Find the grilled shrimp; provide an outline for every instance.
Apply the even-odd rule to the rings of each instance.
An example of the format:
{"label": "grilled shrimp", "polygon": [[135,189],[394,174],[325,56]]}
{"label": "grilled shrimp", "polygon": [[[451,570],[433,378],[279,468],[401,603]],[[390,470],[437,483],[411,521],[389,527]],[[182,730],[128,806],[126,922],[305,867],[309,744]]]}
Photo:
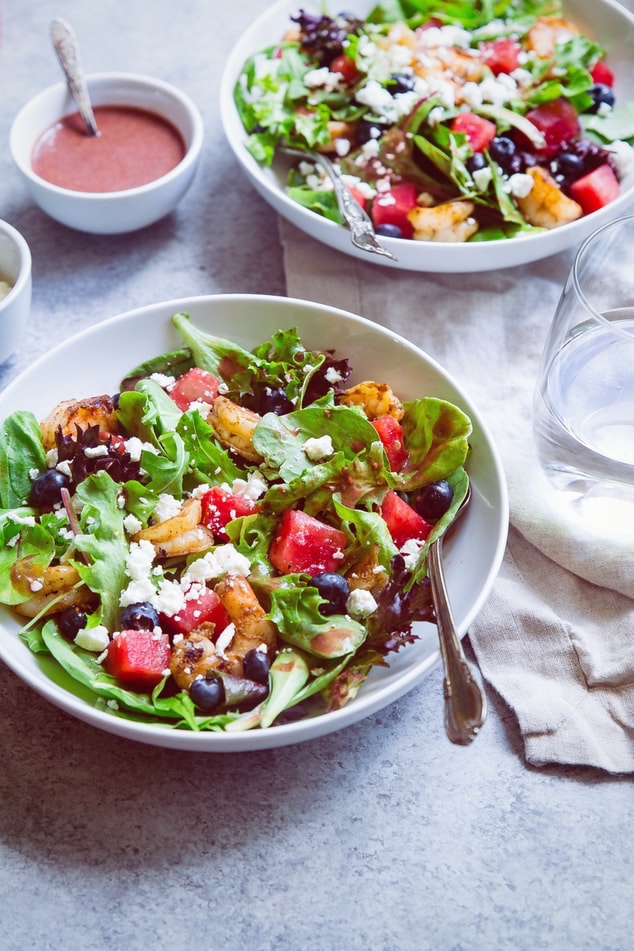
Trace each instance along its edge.
{"label": "grilled shrimp", "polygon": [[351,590],[360,589],[373,592],[383,590],[388,580],[388,573],[379,563],[377,546],[373,545],[368,552],[360,558],[345,575]]}
{"label": "grilled shrimp", "polygon": [[478,229],[478,223],[472,216],[474,209],[474,203],[464,200],[457,200],[438,205],[434,207],[416,207],[408,214],[408,218],[414,229],[413,240],[424,240],[440,242],[466,242]]}
{"label": "grilled shrimp", "polygon": [[195,629],[182,639],[174,641],[171,654],[170,671],[180,689],[188,690],[194,680],[199,677],[203,677],[212,670],[219,668],[220,659],[217,654],[215,646],[211,638],[213,631],[213,625],[202,624],[199,628]]}
{"label": "grilled shrimp", "polygon": [[58,403],[51,413],[40,423],[44,447],[46,451],[55,447],[55,434],[60,428],[63,435],[75,436],[77,426],[84,430],[91,426],[97,425],[99,429],[108,432],[117,432],[117,421],[113,401],[107,394],[78,400],[68,400]]}
{"label": "grilled shrimp", "polygon": [[404,412],[402,403],[387,384],[370,381],[364,381],[344,391],[338,398],[340,403],[350,406],[361,406],[370,420],[376,419],[382,416],[391,415],[398,420],[402,419]]}
{"label": "grilled shrimp", "polygon": [[578,35],[579,31],[574,24],[562,18],[544,16],[538,19],[528,33],[526,39],[527,49],[536,53],[540,58],[548,59],[553,56],[556,43],[564,41],[574,35]]}
{"label": "grilled shrimp", "polygon": [[133,536],[133,541],[148,540],[154,547],[158,557],[163,558],[178,556],[183,556],[206,550],[213,545],[214,540],[212,532],[201,524],[202,508],[200,500],[192,498],[183,503],[180,513],[141,530]]}
{"label": "grilled shrimp", "polygon": [[235,635],[230,646],[230,654],[242,657],[250,650],[264,644],[272,650],[276,647],[277,635],[275,625],[268,618],[247,578],[243,575],[231,574],[219,579],[214,589],[235,627]]}
{"label": "grilled shrimp", "polygon": [[225,447],[233,450],[248,461],[255,462],[261,462],[261,457],[254,449],[252,443],[253,430],[261,418],[258,414],[237,404],[223,396],[217,396],[207,420],[214,430],[219,440]]}
{"label": "grilled shrimp", "polygon": [[26,617],[34,617],[40,614],[47,615],[59,612],[74,605],[88,605],[93,599],[89,590],[81,582],[80,575],[74,567],[67,564],[47,567],[43,573],[37,575],[29,572],[23,562],[17,562],[11,570],[12,581],[17,587],[32,591],[33,595],[27,600],[14,606],[16,613]]}
{"label": "grilled shrimp", "polygon": [[582,216],[582,210],[579,204],[565,195],[550,174],[538,165],[527,169],[527,173],[533,178],[533,186],[528,195],[516,199],[518,207],[528,223],[537,227],[552,229],[577,219]]}

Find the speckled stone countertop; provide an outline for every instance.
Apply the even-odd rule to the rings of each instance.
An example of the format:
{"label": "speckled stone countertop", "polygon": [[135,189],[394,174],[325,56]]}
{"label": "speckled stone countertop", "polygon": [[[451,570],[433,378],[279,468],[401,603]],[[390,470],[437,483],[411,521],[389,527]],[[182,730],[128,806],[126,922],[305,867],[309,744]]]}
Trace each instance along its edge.
{"label": "speckled stone countertop", "polygon": [[[0,944],[6,951],[179,949],[319,951],[537,951],[627,951],[634,948],[632,808],[634,801],[631,778],[615,778],[584,768],[527,768],[514,716],[494,694],[484,731],[469,748],[452,747],[443,733],[441,669],[396,703],[355,726],[299,746],[234,755],[201,755],[143,746],[98,731],[57,710],[0,665]],[[75,0],[25,0],[1,4],[0,83],[0,215],[23,232],[33,251],[33,307],[30,328],[20,352],[0,370],[2,387],[55,343],[112,315],[159,300],[217,292],[286,293],[276,216],[244,180],[223,139],[217,102],[221,71],[232,44],[267,2],[246,0],[231,5],[201,0],[144,0],[90,4]],[[81,41],[83,62],[92,72],[113,69],[151,73],[179,86],[198,102],[206,127],[205,157],[195,183],[174,214],[142,232],[119,238],[88,237],[55,224],[31,204],[8,155],[8,132],[14,114],[29,97],[62,77],[48,40],[49,21],[59,15],[71,21]]]}

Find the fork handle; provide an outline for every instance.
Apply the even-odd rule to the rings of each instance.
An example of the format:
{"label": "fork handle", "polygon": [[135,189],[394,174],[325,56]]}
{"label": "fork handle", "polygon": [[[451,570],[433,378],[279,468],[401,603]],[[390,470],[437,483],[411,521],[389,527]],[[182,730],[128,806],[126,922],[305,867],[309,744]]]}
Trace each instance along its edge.
{"label": "fork handle", "polygon": [[487,708],[486,698],[465,657],[460,640],[457,635],[445,584],[441,558],[441,538],[430,545],[428,556],[428,568],[434,604],[444,671],[444,700],[446,733],[451,742],[461,745],[466,745],[473,741],[485,719]]}

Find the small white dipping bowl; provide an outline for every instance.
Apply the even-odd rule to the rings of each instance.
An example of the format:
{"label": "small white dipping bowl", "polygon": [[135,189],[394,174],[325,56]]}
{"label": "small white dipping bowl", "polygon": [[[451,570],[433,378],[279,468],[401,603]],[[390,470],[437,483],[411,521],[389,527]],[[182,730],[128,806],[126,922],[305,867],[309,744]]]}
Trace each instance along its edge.
{"label": "small white dipping bowl", "polygon": [[80,192],[57,186],[45,180],[35,173],[32,166],[32,151],[39,137],[58,120],[78,110],[64,82],[48,88],[29,101],[16,116],[10,132],[10,149],[13,159],[32,198],[40,208],[57,221],[74,229],[95,234],[117,234],[133,231],[154,223],[172,211],[192,182],[200,156],[203,140],[203,123],[199,110],[189,98],[176,88],[161,80],[137,74],[115,73],[99,73],[86,77],[93,106],[124,106],[154,113],[170,123],[180,132],[186,149],[183,159],[168,173],[145,185],[115,192]]}
{"label": "small white dipping bowl", "polygon": [[0,280],[9,284],[11,288],[7,294],[0,297],[0,364],[5,362],[18,348],[24,330],[30,315],[32,284],[32,265],[30,249],[24,237],[11,225],[0,219]]}

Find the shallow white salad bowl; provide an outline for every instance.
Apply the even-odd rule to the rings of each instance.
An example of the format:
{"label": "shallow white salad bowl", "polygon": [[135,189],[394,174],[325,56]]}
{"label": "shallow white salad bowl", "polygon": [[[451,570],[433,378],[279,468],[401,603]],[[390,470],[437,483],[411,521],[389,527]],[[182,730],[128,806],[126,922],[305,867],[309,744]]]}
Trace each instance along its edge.
{"label": "shallow white salad bowl", "polygon": [[[422,351],[395,334],[363,318],[333,308],[294,299],[249,295],[227,295],[180,299],[148,306],[100,323],[61,345],[35,363],[0,395],[0,419],[19,409],[29,409],[42,419],[60,400],[116,392],[123,375],[143,360],[182,345],[170,319],[173,314],[185,310],[202,328],[250,348],[269,338],[276,330],[296,327],[308,348],[332,349],[349,358],[353,370],[352,383],[367,379],[389,382],[402,399],[433,395],[457,403],[473,421],[472,450],[467,465],[473,489],[472,503],[445,547],[447,583],[458,631],[463,636],[485,602],[501,564],[507,536],[508,502],[501,462],[483,420],[458,382]],[[19,621],[9,610],[0,606],[0,657],[16,674],[50,702],[79,719],[114,734],[153,745],[194,751],[229,752],[269,748],[312,739],[355,723],[390,704],[417,685],[439,661],[436,626],[427,623],[414,626],[419,638],[391,658],[389,668],[374,671],[355,699],[340,710],[263,730],[232,734],[179,731],[164,725],[132,722],[97,707],[52,659],[32,654],[18,635]]]}
{"label": "shallow white salad bowl", "polygon": [[[608,205],[578,220],[552,230],[494,242],[450,243],[408,240],[382,237],[381,242],[398,260],[361,251],[352,245],[349,230],[295,203],[286,194],[285,185],[288,160],[282,157],[270,168],[261,168],[245,147],[246,134],[233,101],[233,90],[242,67],[249,56],[279,41],[292,24],[290,18],[302,9],[313,14],[323,14],[322,0],[279,0],[254,21],[235,46],[227,62],[221,88],[221,112],[225,133],[239,165],[259,194],[281,215],[301,230],[334,249],[382,266],[425,272],[474,272],[498,269],[529,263],[549,256],[576,245],[602,224],[624,213],[634,200],[634,168],[622,179],[620,196]],[[563,13],[586,35],[600,44],[606,51],[606,60],[615,75],[614,91],[618,103],[634,102],[634,15],[613,0],[564,0]],[[352,0],[345,11],[363,18],[375,7],[374,0]]]}

